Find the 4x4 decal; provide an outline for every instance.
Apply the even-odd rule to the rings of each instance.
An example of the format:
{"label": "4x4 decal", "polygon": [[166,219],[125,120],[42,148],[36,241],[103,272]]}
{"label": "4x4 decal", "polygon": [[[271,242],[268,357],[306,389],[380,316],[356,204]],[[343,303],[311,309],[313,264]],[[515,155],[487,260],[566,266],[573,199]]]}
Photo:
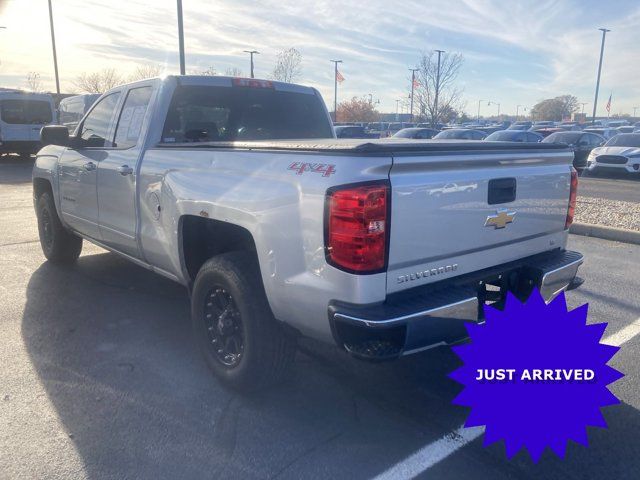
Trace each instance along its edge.
{"label": "4x4 decal", "polygon": [[294,170],[299,176],[306,172],[320,173],[325,177],[332,175],[336,170],[334,164],[312,163],[298,162],[294,162],[289,165],[288,170]]}

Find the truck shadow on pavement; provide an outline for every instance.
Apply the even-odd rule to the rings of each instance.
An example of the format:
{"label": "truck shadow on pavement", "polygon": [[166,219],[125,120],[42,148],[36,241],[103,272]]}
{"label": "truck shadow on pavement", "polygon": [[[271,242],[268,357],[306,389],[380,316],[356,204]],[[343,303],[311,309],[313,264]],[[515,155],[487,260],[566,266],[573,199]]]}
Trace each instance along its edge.
{"label": "truck shadow on pavement", "polygon": [[[461,388],[446,376],[459,362],[449,349],[437,349],[393,363],[370,364],[359,362],[332,348],[304,340],[289,382],[252,396],[242,396],[220,386],[208,371],[191,338],[188,297],[184,288],[108,253],[83,255],[75,266],[63,269],[44,262],[30,277],[21,333],[31,359],[50,400],[82,460],[88,478],[372,478],[419,449],[460,427],[466,416],[466,410],[450,404]],[[640,420],[636,408],[624,405],[605,410],[612,431],[590,431],[591,448],[570,447],[567,462],[548,457],[535,467],[522,453],[512,463],[505,460],[502,445],[483,449],[479,438],[429,471],[434,474],[483,478],[575,477],[606,476],[619,479],[638,471],[640,465],[637,442]]]}

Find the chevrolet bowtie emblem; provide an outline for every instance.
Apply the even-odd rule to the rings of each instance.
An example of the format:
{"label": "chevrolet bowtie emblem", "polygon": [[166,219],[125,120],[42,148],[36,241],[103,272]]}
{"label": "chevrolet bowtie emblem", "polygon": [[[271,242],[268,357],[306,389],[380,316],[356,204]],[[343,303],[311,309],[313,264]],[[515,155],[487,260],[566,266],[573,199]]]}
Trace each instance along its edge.
{"label": "chevrolet bowtie emblem", "polygon": [[494,215],[489,215],[486,219],[484,227],[493,227],[496,229],[500,229],[505,228],[508,224],[513,222],[515,217],[516,213],[515,211],[500,210]]}

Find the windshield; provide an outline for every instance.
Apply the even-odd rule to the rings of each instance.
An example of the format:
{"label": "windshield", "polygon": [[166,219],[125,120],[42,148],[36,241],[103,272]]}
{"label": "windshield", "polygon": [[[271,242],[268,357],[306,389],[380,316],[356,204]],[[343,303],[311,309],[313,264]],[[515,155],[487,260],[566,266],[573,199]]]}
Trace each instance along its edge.
{"label": "windshield", "polygon": [[434,138],[441,139],[454,139],[467,138],[467,135],[464,135],[469,131],[465,130],[461,130],[455,129],[453,130],[446,130],[441,132],[437,134]]}
{"label": "windshield", "polygon": [[169,143],[219,141],[238,141],[290,139],[333,138],[333,131],[320,98],[312,94],[277,91],[271,88],[220,87],[216,86],[181,86],[176,89],[169,109],[162,136],[162,142]]}
{"label": "windshield", "polygon": [[394,137],[405,138],[413,138],[418,131],[419,133],[419,130],[413,129],[404,129],[399,131],[393,135]]}
{"label": "windshield", "polygon": [[582,132],[570,133],[565,133],[559,132],[561,133],[553,133],[543,140],[544,143],[559,143],[574,144],[582,134]]}
{"label": "windshield", "polygon": [[50,102],[35,100],[8,99],[0,101],[0,114],[3,122],[10,124],[46,124],[52,122],[52,110]]}
{"label": "windshield", "polygon": [[632,147],[636,147],[640,148],[640,134],[618,134],[610,139],[604,146],[615,146]]}
{"label": "windshield", "polygon": [[522,134],[518,131],[499,131],[491,134],[484,139],[490,141],[513,141],[519,138]]}

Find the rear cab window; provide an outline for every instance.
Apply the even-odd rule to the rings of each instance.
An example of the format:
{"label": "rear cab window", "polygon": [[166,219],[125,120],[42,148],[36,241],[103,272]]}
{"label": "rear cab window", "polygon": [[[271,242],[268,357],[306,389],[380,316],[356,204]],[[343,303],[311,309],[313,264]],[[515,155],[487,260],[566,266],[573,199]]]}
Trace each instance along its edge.
{"label": "rear cab window", "polygon": [[282,91],[270,88],[181,85],[176,88],[169,108],[162,135],[162,143],[168,143],[294,139],[333,138],[333,131],[321,99],[316,94]]}

